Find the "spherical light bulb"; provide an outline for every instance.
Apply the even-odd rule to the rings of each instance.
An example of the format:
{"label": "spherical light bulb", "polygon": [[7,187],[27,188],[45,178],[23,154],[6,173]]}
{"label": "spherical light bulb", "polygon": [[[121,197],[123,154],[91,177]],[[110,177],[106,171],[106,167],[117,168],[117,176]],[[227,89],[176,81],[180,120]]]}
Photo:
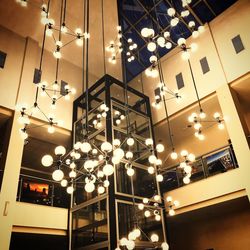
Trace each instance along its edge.
{"label": "spherical light bulb", "polygon": [[75,169],[76,167],[76,165],[73,161],[71,164],[70,162],[70,167],[71,169]]}
{"label": "spherical light bulb", "polygon": [[51,134],[55,132],[55,127],[52,125],[50,125],[47,130],[49,131],[47,132]]}
{"label": "spherical light bulb", "polygon": [[97,177],[99,178],[103,178],[104,176],[104,175],[103,171],[100,171],[100,169],[97,173]]}
{"label": "spherical light bulb", "polygon": [[149,210],[146,210],[144,213],[145,217],[148,217],[146,218],[150,217],[151,214]]}
{"label": "spherical light bulb", "polygon": [[220,114],[221,113],[218,112],[214,113],[214,117],[215,119],[219,119],[220,118]]}
{"label": "spherical light bulb", "polygon": [[160,47],[164,47],[165,46],[165,42],[166,42],[164,37],[160,37],[162,36],[158,37],[157,42],[157,43]]}
{"label": "spherical light bulb", "polygon": [[193,52],[197,51],[198,47],[199,46],[195,43],[192,43],[190,46],[192,52]]}
{"label": "spherical light bulb", "polygon": [[135,242],[131,240],[127,241],[127,242],[126,246],[128,250],[133,250],[135,247]]}
{"label": "spherical light bulb", "polygon": [[111,143],[107,142],[103,142],[101,146],[101,150],[104,152],[108,152],[112,151],[112,147]]}
{"label": "spherical light bulb", "polygon": [[220,122],[218,125],[218,127],[221,131],[222,130],[225,128],[224,124]]}
{"label": "spherical light bulb", "polygon": [[171,49],[172,47],[172,43],[171,42],[167,42],[165,46],[167,49]]}
{"label": "spherical light bulb", "polygon": [[[53,35],[53,30],[51,29],[46,29],[46,34],[49,38],[50,37]],[[46,23],[45,24],[49,21],[47,20],[49,19],[45,18],[41,20],[44,20],[42,22]]]}
{"label": "spherical light bulb", "polygon": [[105,180],[103,183],[104,187],[107,187],[105,188],[109,187],[110,183],[108,180]]}
{"label": "spherical light bulb", "polygon": [[164,150],[165,149],[163,144],[157,144],[156,149],[158,153],[162,153]]}
{"label": "spherical light bulb", "polygon": [[83,39],[81,38],[77,38],[76,40],[76,44],[80,47],[83,46]]}
{"label": "spherical light bulb", "polygon": [[180,204],[180,202],[176,200],[175,199],[174,204],[177,208]]}
{"label": "spherical light bulb", "polygon": [[129,150],[126,154],[126,158],[128,159],[132,159],[133,157],[133,153],[130,151]]}
{"label": "spherical light bulb", "polygon": [[186,61],[186,60],[190,59],[190,55],[189,51],[183,51],[181,55],[182,59]]}
{"label": "spherical light bulb", "polygon": [[188,155],[188,160],[192,162],[195,161],[195,155],[191,153]]}
{"label": "spherical light bulb", "polygon": [[53,54],[56,59],[60,59],[61,57],[61,52],[56,50],[56,51],[53,52]]}
{"label": "spherical light bulb", "polygon": [[205,27],[203,26],[199,26],[198,29],[199,32],[202,33],[205,31]]}
{"label": "spherical light bulb", "polygon": [[154,164],[155,164],[155,163],[157,159],[155,155],[150,155],[148,158],[149,163]]}
{"label": "spherical light bulb", "polygon": [[164,179],[162,174],[158,174],[156,177],[157,182],[162,182],[163,180]]}
{"label": "spherical light bulb", "polygon": [[113,153],[114,156],[121,160],[124,156],[125,153],[124,152],[121,148],[118,148],[114,150]]}
{"label": "spherical light bulb", "polygon": [[198,130],[202,127],[201,123],[198,122],[194,124],[194,129]]}
{"label": "spherical light bulb", "polygon": [[138,205],[139,210],[143,210],[144,208],[144,204],[141,203],[139,204]]}
{"label": "spherical light bulb", "polygon": [[90,143],[86,142],[83,142],[81,145],[81,150],[83,153],[87,153],[92,149]]}
{"label": "spherical light bulb", "polygon": [[69,186],[68,188],[67,186],[67,192],[68,194],[72,194],[74,191],[74,190],[73,186]]}
{"label": "spherical light bulb", "polygon": [[126,246],[128,240],[126,238],[122,238],[120,241],[120,245],[122,246]]}
{"label": "spherical light bulb", "polygon": [[156,201],[160,201],[161,199],[160,195],[154,195],[154,200]]}
{"label": "spherical light bulb", "polygon": [[192,172],[192,167],[188,165],[187,164],[184,168],[185,173],[189,174],[190,173]]}
{"label": "spherical light bulb", "polygon": [[76,173],[73,169],[71,172],[70,170],[69,177],[72,178],[76,178]]}
{"label": "spherical light bulb", "polygon": [[133,168],[128,168],[127,171],[127,175],[131,177],[132,176],[133,176],[135,172]]}
{"label": "spherical light bulb", "polygon": [[98,192],[99,194],[103,194],[105,192],[105,188],[103,186],[99,186],[98,188]]}
{"label": "spherical light bulb", "polygon": [[198,136],[199,141],[200,140],[204,140],[205,138],[205,136],[204,135],[200,133]]}
{"label": "spherical light bulb", "polygon": [[189,184],[190,182],[190,178],[186,176],[186,177],[183,178],[183,183],[185,184]]}
{"label": "spherical light bulb", "polygon": [[178,154],[176,152],[172,152],[170,156],[171,156],[171,159],[176,160],[178,158]]}
{"label": "spherical light bulb", "polygon": [[68,183],[69,182],[65,179],[64,178],[61,182],[61,186],[64,187],[66,187]]}
{"label": "spherical light bulb", "polygon": [[114,167],[110,164],[106,164],[103,168],[103,173],[107,176],[109,176],[113,174],[114,172]]}
{"label": "spherical light bulb", "polygon": [[172,19],[171,19],[170,23],[172,27],[174,27],[179,23],[179,19],[176,17]]}
{"label": "spherical light bulb", "polygon": [[201,111],[199,115],[200,117],[202,119],[206,118],[206,113],[202,111],[202,113]]}
{"label": "spherical light bulb", "polygon": [[128,239],[131,241],[136,240],[136,236],[133,231],[128,234]]}
{"label": "spherical light bulb", "polygon": [[155,55],[152,55],[149,59],[150,63],[154,63],[157,62],[158,59],[157,58]]}
{"label": "spherical light bulb", "polygon": [[93,182],[88,182],[90,183],[86,183],[84,188],[87,193],[92,193],[95,189],[95,184],[94,186]]}
{"label": "spherical light bulb", "polygon": [[149,42],[147,46],[147,48],[150,52],[154,52],[156,49],[156,44],[153,42]]}
{"label": "spherical light bulb", "polygon": [[119,157],[113,156],[112,159],[112,163],[116,165],[120,163],[121,159]]}
{"label": "spherical light bulb", "polygon": [[153,140],[150,138],[149,138],[145,140],[145,144],[148,146],[152,146],[153,144]]}
{"label": "spherical light bulb", "polygon": [[180,154],[181,154],[182,157],[186,157],[188,155],[188,151],[186,150],[182,150]]}
{"label": "spherical light bulb", "polygon": [[63,171],[59,169],[55,170],[52,174],[52,176],[53,180],[57,181],[61,181],[63,179],[64,175]]}
{"label": "spherical light bulb", "polygon": [[92,172],[93,171],[95,166],[96,166],[94,161],[92,160],[86,160],[84,163],[84,169],[88,171],[88,172]]}
{"label": "spherical light bulb", "polygon": [[127,139],[127,143],[129,146],[133,146],[135,142],[133,138],[129,138]]}
{"label": "spherical light bulb", "polygon": [[169,250],[169,245],[165,242],[164,241],[161,245],[162,250]]}
{"label": "spherical light bulb", "polygon": [[154,174],[155,170],[155,168],[151,166],[149,167],[148,168],[148,173],[150,174]]}
{"label": "spherical light bulb", "polygon": [[137,239],[141,234],[141,231],[137,228],[133,230],[134,233]]}
{"label": "spherical light bulb", "polygon": [[167,11],[168,15],[172,17],[173,16],[174,16],[176,12],[174,8],[169,8]]}
{"label": "spherical light bulb", "polygon": [[152,242],[158,242],[159,240],[159,236],[156,234],[152,234],[150,238]]}
{"label": "spherical light bulb", "polygon": [[172,208],[171,210],[170,208],[169,213],[170,216],[174,216],[175,214],[175,212]]}
{"label": "spherical light bulb", "polygon": [[192,32],[192,37],[195,38],[197,38],[199,36],[199,32],[195,30]]}
{"label": "spherical light bulb", "polygon": [[43,156],[41,161],[43,166],[46,167],[48,167],[52,165],[53,163],[53,159],[51,155],[45,155]]}
{"label": "spherical light bulb", "polygon": [[157,159],[155,162],[155,165],[158,166],[162,165],[162,160],[161,159]]}
{"label": "spherical light bulb", "polygon": [[55,149],[55,154],[59,156],[61,156],[65,155],[66,151],[65,147],[61,146],[57,146]]}
{"label": "spherical light bulb", "polygon": [[141,31],[141,35],[144,37],[148,37],[150,33],[149,29],[145,27],[145,29],[144,27]]}
{"label": "spherical light bulb", "polygon": [[185,168],[187,166],[186,162],[181,162],[180,165],[181,168]]}
{"label": "spherical light bulb", "polygon": [[156,221],[160,221],[161,220],[161,216],[159,215],[155,215],[155,219]]}

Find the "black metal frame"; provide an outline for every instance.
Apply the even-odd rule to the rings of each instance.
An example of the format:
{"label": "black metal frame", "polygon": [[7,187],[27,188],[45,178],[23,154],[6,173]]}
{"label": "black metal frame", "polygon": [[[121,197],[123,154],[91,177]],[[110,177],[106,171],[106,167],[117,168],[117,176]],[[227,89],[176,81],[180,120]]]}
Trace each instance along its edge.
{"label": "black metal frame", "polygon": [[[153,126],[151,114],[150,103],[149,97],[134,89],[129,86],[125,86],[125,84],[111,76],[106,74],[89,88],[89,96],[88,100],[90,105],[86,105],[85,100],[86,93],[84,93],[75,100],[73,104],[73,135],[75,132],[75,128],[74,124],[79,120],[78,113],[79,108],[84,110],[88,107],[90,112],[91,108],[91,101],[95,100],[99,102],[104,102],[109,109],[110,110],[107,114],[106,123],[106,141],[112,142],[113,133],[112,118],[111,112],[112,100],[118,101],[115,98],[111,97],[111,85],[115,84],[123,89],[127,88],[127,92],[128,91],[142,99],[142,103],[146,105],[145,110],[145,114],[142,110],[141,112],[135,111],[148,117],[150,123],[151,129],[151,134],[154,140]],[[115,184],[116,186],[115,175],[109,176],[110,185],[108,191],[108,202],[109,214],[108,218],[109,222],[109,231],[110,229],[109,238],[109,245],[110,249],[115,249],[117,246],[118,237],[117,232],[117,227],[116,200],[121,200],[129,202],[133,202],[133,198],[128,196],[124,196],[120,193],[116,195],[116,191]],[[98,96],[102,93],[105,93],[105,100],[101,100]],[[142,201],[136,197],[135,202],[140,202]],[[135,107],[126,105],[130,108],[135,109]],[[81,120],[84,117],[80,117]],[[98,91],[94,90],[98,89]]]}

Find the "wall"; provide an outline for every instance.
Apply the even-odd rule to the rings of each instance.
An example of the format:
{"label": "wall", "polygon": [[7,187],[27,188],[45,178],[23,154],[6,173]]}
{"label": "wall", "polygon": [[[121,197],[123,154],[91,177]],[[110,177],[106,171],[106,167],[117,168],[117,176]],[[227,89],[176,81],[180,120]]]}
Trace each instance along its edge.
{"label": "wall", "polygon": [[15,209],[15,214],[13,224],[14,226],[33,227],[52,229],[58,229],[67,230],[68,216],[68,210],[66,209],[46,206],[31,204],[30,203],[16,202]]}
{"label": "wall", "polygon": [[170,239],[170,250],[205,250],[209,249],[218,250],[248,250],[250,245],[250,240],[249,236],[250,232],[250,217],[249,204],[246,204],[247,200],[245,197],[243,206],[242,201],[242,197],[239,202],[235,200],[214,206],[212,206],[185,214],[170,218],[168,222],[169,235]]}
{"label": "wall", "polygon": [[171,191],[164,194],[164,197],[171,196],[180,202],[180,208],[185,207],[191,206],[191,205],[200,203],[218,197],[239,191],[244,189],[245,185],[241,178],[240,168],[238,168],[227,172],[216,175],[206,179],[201,180]]}

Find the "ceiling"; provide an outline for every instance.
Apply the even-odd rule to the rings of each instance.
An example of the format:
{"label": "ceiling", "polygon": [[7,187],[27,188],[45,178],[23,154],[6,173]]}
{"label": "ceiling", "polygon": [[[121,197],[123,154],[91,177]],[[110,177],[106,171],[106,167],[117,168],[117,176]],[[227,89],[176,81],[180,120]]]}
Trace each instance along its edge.
{"label": "ceiling", "polygon": [[[156,34],[162,33],[166,31],[170,32],[172,40],[176,43],[179,37],[183,37],[188,38],[191,34],[190,28],[187,26],[189,21],[196,21],[196,28],[201,25],[211,21],[229,7],[237,1],[235,0],[220,1],[212,0],[192,0],[191,4],[187,8],[190,12],[189,16],[181,19],[178,25],[172,28],[170,24],[171,19],[166,12],[171,6],[175,9],[178,16],[184,8],[182,6],[182,0],[123,0],[118,1],[119,9],[119,16],[123,31],[124,39],[127,40],[130,38],[139,45],[134,55],[136,59],[132,63],[126,62],[126,72],[128,80],[132,80],[137,75],[150,66],[149,57],[153,54],[147,50],[147,41],[141,34],[141,29],[145,27],[151,27],[155,30]],[[158,50],[160,58],[161,57],[168,53],[171,49],[159,48]],[[154,2],[156,7],[154,9]]]}

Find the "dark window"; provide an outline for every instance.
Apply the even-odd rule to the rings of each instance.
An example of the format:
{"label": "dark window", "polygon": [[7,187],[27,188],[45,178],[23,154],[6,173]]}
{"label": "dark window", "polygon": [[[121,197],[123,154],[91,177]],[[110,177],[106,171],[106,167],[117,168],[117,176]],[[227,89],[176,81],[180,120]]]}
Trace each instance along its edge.
{"label": "dark window", "polygon": [[178,88],[179,89],[183,88],[184,86],[184,82],[183,78],[182,73],[180,73],[176,75],[176,80]]}
{"label": "dark window", "polygon": [[161,101],[161,93],[160,88],[157,88],[154,90],[155,96],[159,96]]}
{"label": "dark window", "polygon": [[200,62],[203,74],[205,74],[210,71],[210,70],[207,59],[206,57],[205,57],[201,59]]}
{"label": "dark window", "polygon": [[69,85],[68,84],[68,83],[62,80],[61,81],[61,85],[60,94],[64,96],[66,95],[65,86]]}
{"label": "dark window", "polygon": [[238,35],[232,39],[232,41],[236,54],[237,54],[244,50],[244,46],[241,39],[240,35]]}
{"label": "dark window", "polygon": [[0,52],[0,68],[4,68],[6,58],[7,54],[1,51]]}
{"label": "dark window", "polygon": [[42,71],[38,69],[35,69],[34,73],[33,82],[33,83],[37,84],[41,82],[41,77]]}

